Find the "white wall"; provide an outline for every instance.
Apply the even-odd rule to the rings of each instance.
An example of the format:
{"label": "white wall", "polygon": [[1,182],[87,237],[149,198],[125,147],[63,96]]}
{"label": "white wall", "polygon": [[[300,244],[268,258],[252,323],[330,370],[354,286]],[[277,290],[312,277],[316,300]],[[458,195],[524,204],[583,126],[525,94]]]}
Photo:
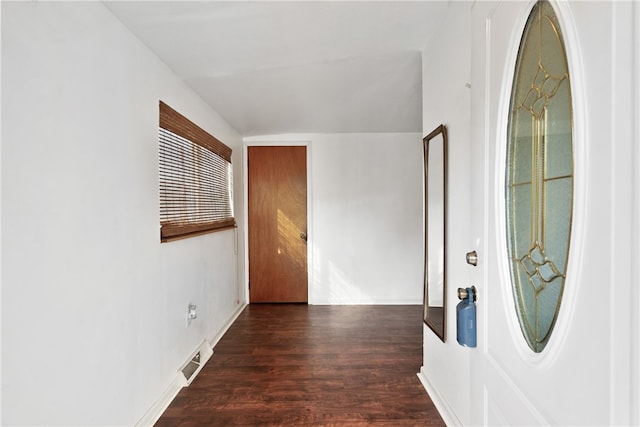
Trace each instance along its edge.
{"label": "white wall", "polygon": [[474,214],[470,207],[470,200],[474,187],[482,184],[472,182],[469,171],[471,163],[470,124],[470,39],[471,5],[467,2],[450,2],[445,20],[441,22],[437,38],[429,41],[423,51],[423,129],[425,136],[441,123],[446,125],[448,134],[448,176],[447,249],[447,324],[446,339],[444,344],[428,327],[424,326],[424,345],[423,354],[424,364],[421,370],[421,379],[426,380],[429,393],[440,393],[439,405],[446,405],[448,410],[456,414],[457,420],[446,421],[464,424],[468,418],[469,383],[469,349],[459,346],[456,340],[456,328],[455,307],[458,301],[456,288],[474,285],[470,280],[470,270],[475,268],[466,264],[465,253],[476,247],[469,234],[469,216]]}
{"label": "white wall", "polygon": [[423,269],[422,252],[422,136],[418,133],[365,134],[358,133],[265,136],[245,138],[246,145],[276,145],[307,141],[310,161],[308,174],[310,206],[309,223],[309,301],[313,304],[422,304],[423,293],[422,282]]}
{"label": "white wall", "polygon": [[[179,367],[201,342],[218,334],[243,301],[242,257],[236,255],[236,231],[227,231],[165,244],[159,243],[157,164],[158,99],[163,100],[236,150],[233,159],[237,178],[242,176],[242,138],[121,25],[101,3],[2,2],[2,425],[131,425],[136,423],[171,384]],[[184,323],[188,302],[198,305],[199,316],[188,329]],[[236,209],[242,227],[242,197],[236,197]],[[236,185],[236,194],[243,194],[242,185]]]}

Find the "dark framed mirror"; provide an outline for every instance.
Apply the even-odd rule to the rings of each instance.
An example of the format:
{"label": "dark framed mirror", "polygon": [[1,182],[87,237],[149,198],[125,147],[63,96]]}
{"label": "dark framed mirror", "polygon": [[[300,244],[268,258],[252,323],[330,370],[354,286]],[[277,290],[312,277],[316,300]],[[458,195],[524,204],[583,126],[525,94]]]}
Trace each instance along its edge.
{"label": "dark framed mirror", "polygon": [[425,205],[424,230],[424,304],[423,321],[444,343],[446,328],[446,232],[447,178],[447,133],[445,125],[440,125],[423,139],[424,161],[424,188],[425,194],[424,201]]}

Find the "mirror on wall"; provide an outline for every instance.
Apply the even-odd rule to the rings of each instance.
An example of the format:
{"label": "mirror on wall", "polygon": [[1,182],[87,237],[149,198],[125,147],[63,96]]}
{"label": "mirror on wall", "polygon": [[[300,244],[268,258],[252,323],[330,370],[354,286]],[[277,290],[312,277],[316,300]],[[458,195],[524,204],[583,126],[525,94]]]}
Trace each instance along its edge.
{"label": "mirror on wall", "polygon": [[423,319],[426,325],[444,342],[445,338],[445,320],[446,312],[445,308],[446,296],[446,233],[447,167],[447,134],[445,125],[440,125],[423,139],[424,161],[425,216],[424,237],[425,246],[424,281],[424,306]]}

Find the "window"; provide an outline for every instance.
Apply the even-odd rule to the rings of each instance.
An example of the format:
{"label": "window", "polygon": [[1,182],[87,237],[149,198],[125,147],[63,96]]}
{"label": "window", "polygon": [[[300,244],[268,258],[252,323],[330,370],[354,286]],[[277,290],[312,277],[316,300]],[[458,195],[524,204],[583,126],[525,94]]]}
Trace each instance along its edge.
{"label": "window", "polygon": [[235,227],[233,212],[231,149],[160,100],[159,153],[159,180],[161,241],[164,242]]}
{"label": "window", "polygon": [[569,71],[561,29],[553,7],[546,1],[539,1],[534,7],[527,22],[521,42],[516,64],[510,107],[506,186],[507,202],[506,206],[507,230],[511,272],[516,308],[524,337],[533,352],[541,352],[548,343],[558,315],[565,284],[573,211],[573,157],[572,102]]}

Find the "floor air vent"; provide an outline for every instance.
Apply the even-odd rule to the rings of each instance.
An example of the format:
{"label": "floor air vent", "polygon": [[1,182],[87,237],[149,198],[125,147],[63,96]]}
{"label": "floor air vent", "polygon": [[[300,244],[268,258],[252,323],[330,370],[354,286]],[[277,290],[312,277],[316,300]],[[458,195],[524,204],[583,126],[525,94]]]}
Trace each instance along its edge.
{"label": "floor air vent", "polygon": [[189,386],[193,380],[211,356],[213,352],[207,341],[203,341],[196,351],[191,355],[187,361],[181,368],[179,372],[183,378],[183,386]]}

